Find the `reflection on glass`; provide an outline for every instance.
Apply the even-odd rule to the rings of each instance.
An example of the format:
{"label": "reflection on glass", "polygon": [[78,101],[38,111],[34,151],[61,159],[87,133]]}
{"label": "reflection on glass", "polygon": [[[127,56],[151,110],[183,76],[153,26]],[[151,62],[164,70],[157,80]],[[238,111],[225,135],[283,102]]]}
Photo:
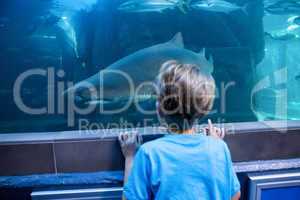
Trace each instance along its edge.
{"label": "reflection on glass", "polygon": [[202,66],[212,66],[207,69],[215,77],[218,88],[214,108],[209,117],[218,122],[232,122],[285,119],[300,119],[300,67],[299,63],[300,37],[300,1],[290,0],[283,1],[277,0],[163,0],[43,0],[12,0],[0,2],[0,44],[1,82],[0,89],[1,105],[0,132],[22,132],[66,130],[91,128],[95,129],[151,126],[159,124],[156,115],[155,79],[163,62],[173,59],[186,63],[193,63]]}

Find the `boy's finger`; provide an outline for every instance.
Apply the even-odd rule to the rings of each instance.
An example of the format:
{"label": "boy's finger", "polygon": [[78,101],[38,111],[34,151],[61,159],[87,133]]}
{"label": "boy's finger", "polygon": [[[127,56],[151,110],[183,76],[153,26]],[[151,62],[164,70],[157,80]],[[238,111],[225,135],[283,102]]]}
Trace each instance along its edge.
{"label": "boy's finger", "polygon": [[127,132],[126,131],[123,135],[123,139],[124,143],[130,143],[133,139],[132,134]]}
{"label": "boy's finger", "polygon": [[139,146],[141,145],[141,139],[142,141],[141,137],[142,138],[140,134],[137,134],[135,139],[136,141],[136,145]]}
{"label": "boy's finger", "polygon": [[125,142],[127,138],[127,137],[126,133],[123,133],[121,139],[122,137],[122,141]]}
{"label": "boy's finger", "polygon": [[211,134],[213,131],[213,125],[210,119],[208,119],[208,127]]}
{"label": "boy's finger", "polygon": [[132,134],[128,134],[127,144],[128,143],[135,143],[136,141],[136,137],[135,133],[130,133]]}
{"label": "boy's finger", "polygon": [[122,134],[119,134],[118,139],[121,144],[122,144],[123,140],[122,142]]}
{"label": "boy's finger", "polygon": [[209,131],[208,127],[206,127],[202,129],[202,132],[207,136],[209,132]]}
{"label": "boy's finger", "polygon": [[137,138],[138,136],[137,132],[132,132],[132,136],[131,134],[133,140],[135,141],[133,142],[137,142]]}
{"label": "boy's finger", "polygon": [[217,135],[215,136],[220,136],[220,133],[218,128],[217,127],[213,127],[213,132]]}
{"label": "boy's finger", "polygon": [[125,134],[126,133],[121,133],[120,135],[120,139],[123,143],[124,142]]}
{"label": "boy's finger", "polygon": [[142,135],[139,134],[137,138],[138,144],[139,145],[141,145],[143,140]]}
{"label": "boy's finger", "polygon": [[221,132],[219,128],[215,127],[214,128],[215,132],[219,138],[220,136],[221,138]]}
{"label": "boy's finger", "polygon": [[225,128],[222,128],[221,130],[222,134],[222,138],[226,137],[225,136]]}
{"label": "boy's finger", "polygon": [[126,141],[127,137],[126,133],[121,133],[119,136],[119,141],[122,147],[126,144]]}

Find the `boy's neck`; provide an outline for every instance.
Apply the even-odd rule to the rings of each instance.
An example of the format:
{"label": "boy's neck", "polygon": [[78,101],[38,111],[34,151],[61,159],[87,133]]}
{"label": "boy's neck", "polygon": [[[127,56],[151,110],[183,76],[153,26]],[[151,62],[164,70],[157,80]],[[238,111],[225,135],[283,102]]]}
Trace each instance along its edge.
{"label": "boy's neck", "polygon": [[195,132],[193,128],[186,130],[169,130],[172,132],[176,134],[185,134],[189,135],[190,134],[194,134]]}

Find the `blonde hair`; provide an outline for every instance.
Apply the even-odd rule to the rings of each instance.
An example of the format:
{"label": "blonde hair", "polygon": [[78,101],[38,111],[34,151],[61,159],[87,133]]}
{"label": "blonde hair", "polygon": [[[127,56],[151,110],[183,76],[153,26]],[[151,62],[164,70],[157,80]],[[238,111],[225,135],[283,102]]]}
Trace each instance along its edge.
{"label": "blonde hair", "polygon": [[[215,82],[212,76],[201,69],[201,66],[190,64],[182,64],[174,60],[170,60],[162,65],[158,78],[159,91],[158,98],[158,110],[167,120],[167,124],[173,123],[177,124],[180,129],[186,129],[191,127],[197,118],[201,118],[210,112],[212,108],[215,95]],[[189,126],[187,127],[183,127],[183,123]]]}

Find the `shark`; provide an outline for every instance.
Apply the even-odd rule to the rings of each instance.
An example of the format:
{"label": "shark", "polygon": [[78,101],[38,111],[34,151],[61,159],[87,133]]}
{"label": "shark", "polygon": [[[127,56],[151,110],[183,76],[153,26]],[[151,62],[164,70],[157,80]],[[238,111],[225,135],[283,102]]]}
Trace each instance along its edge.
{"label": "shark", "polygon": [[188,64],[194,64],[202,68],[202,72],[212,74],[214,69],[213,57],[206,58],[206,52],[204,47],[199,53],[184,48],[183,38],[181,33],[179,32],[169,41],[146,48],[142,49],[119,60],[92,76],[78,83],[66,90],[64,94],[73,94],[73,97],[78,100],[89,104],[116,102],[133,97],[138,100],[144,100],[151,97],[155,92],[152,87],[146,87],[150,84],[144,84],[145,87],[139,87],[139,94],[132,94],[131,86],[137,88],[144,83],[155,83],[157,75],[159,75],[162,64],[170,60],[175,60],[181,63]]}
{"label": "shark", "polygon": [[190,7],[195,10],[201,10],[205,11],[210,12],[222,13],[229,14],[232,12],[239,10],[243,11],[244,13],[248,15],[248,10],[247,12],[248,4],[242,7],[224,0],[198,0],[200,1],[193,2]]}
{"label": "shark", "polygon": [[288,24],[293,25],[299,25],[300,27],[300,16],[299,15],[295,15],[293,16],[288,18],[287,20]]}
{"label": "shark", "polygon": [[90,11],[93,7],[93,6],[97,4],[98,0],[75,0],[77,1],[71,0],[51,0],[52,8],[50,9],[50,13],[56,16],[62,16],[67,14],[70,15],[82,10]]}
{"label": "shark", "polygon": [[298,0],[280,0],[273,3],[267,3],[265,7],[265,11],[267,14],[276,15],[286,15],[295,14],[299,14],[300,10],[300,1]]}
{"label": "shark", "polygon": [[188,8],[191,0],[131,0],[121,4],[118,8],[119,11],[130,13],[134,13],[157,12],[161,13],[166,10],[172,10],[178,8],[181,12],[186,13],[186,8]]}
{"label": "shark", "polygon": [[162,12],[167,9],[172,9],[176,8],[177,4],[178,4],[179,0],[130,0],[120,5],[118,8],[119,11],[128,12]]}

